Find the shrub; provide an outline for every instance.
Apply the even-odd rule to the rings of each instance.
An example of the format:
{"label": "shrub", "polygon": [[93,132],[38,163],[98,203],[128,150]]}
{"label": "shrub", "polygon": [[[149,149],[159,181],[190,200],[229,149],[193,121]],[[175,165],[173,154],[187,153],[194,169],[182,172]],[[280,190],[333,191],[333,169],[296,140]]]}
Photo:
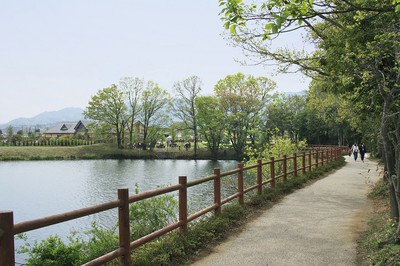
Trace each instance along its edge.
{"label": "shrub", "polygon": [[22,253],[26,253],[30,256],[27,260],[28,265],[37,266],[79,265],[80,261],[81,251],[82,245],[78,242],[74,242],[70,245],[65,244],[58,236],[51,236],[44,240],[39,243],[35,241],[34,246],[30,249],[26,247],[18,252]]}
{"label": "shrub", "polygon": [[118,244],[118,236],[116,232],[116,228],[106,229],[101,228],[94,223],[93,222],[91,230],[84,232],[84,234],[88,240],[85,240],[75,232],[70,235],[66,244],[59,236],[55,235],[43,240],[40,242],[35,241],[32,247],[27,243],[17,251],[19,253],[24,253],[28,254],[27,265],[38,266],[80,265],[99,257],[117,248]]}
{"label": "shrub", "polygon": [[[130,205],[130,221],[131,233],[132,239],[137,239],[151,233],[168,225],[172,223],[177,220],[177,209],[178,203],[173,195],[163,195],[136,202]],[[136,183],[135,188],[136,195],[139,191],[137,184]]]}

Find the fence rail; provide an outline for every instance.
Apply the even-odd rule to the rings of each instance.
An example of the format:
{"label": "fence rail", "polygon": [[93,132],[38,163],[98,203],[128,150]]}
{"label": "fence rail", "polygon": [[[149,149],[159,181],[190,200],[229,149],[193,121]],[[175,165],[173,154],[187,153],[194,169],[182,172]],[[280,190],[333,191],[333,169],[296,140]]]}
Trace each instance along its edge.
{"label": "fence rail", "polygon": [[[279,182],[286,182],[288,176],[296,177],[300,170],[303,174],[332,161],[340,157],[342,153],[346,153],[347,147],[330,146],[315,149],[311,151],[275,159],[271,157],[269,161],[258,160],[257,164],[246,166],[239,162],[237,168],[226,172],[220,172],[220,169],[214,169],[213,175],[187,182],[187,176],[179,176],[179,184],[157,189],[130,196],[128,189],[118,189],[118,199],[113,201],[81,209],[24,222],[14,224],[12,211],[0,211],[0,266],[15,266],[14,235],[79,218],[112,209],[118,208],[118,219],[119,247],[115,250],[106,254],[87,263],[84,265],[101,265],[115,259],[120,258],[122,265],[129,265],[131,261],[131,250],[140,246],[171,231],[178,229],[180,233],[186,234],[188,229],[188,223],[205,214],[214,211],[216,215],[221,215],[221,206],[235,199],[242,205],[244,201],[244,194],[257,189],[257,193],[261,194],[264,186],[269,184],[272,189]],[[150,234],[131,242],[130,236],[129,205],[136,202],[176,191],[178,191],[179,203],[179,220]],[[213,181],[213,204],[188,216],[187,195],[187,188]],[[221,178],[233,175],[237,175],[237,192],[225,198],[221,199]],[[244,188],[244,172],[255,170],[256,184]],[[300,159],[302,164],[297,164]]]}

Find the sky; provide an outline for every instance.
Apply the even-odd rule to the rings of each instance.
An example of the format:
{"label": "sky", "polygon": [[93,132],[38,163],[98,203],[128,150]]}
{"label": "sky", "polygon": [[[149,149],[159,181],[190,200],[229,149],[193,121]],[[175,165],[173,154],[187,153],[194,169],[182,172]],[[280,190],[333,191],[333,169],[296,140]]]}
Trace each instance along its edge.
{"label": "sky", "polygon": [[269,77],[277,83],[279,92],[296,92],[308,89],[309,80],[299,74],[274,75],[275,69],[261,66],[245,66],[237,61],[247,60],[239,48],[232,47],[222,35],[224,31],[223,24],[218,14],[220,10],[217,0],[200,1],[196,0],[148,1],[126,0],[17,0],[0,0],[0,124],[21,117],[32,117],[46,111],[56,111],[68,107],[86,107],[91,97],[100,90],[118,82],[122,77],[137,77],[156,82],[161,87],[172,93],[173,84],[194,75],[198,76],[202,82],[202,94],[207,95],[211,94],[216,83],[227,76],[240,72],[258,77]]}

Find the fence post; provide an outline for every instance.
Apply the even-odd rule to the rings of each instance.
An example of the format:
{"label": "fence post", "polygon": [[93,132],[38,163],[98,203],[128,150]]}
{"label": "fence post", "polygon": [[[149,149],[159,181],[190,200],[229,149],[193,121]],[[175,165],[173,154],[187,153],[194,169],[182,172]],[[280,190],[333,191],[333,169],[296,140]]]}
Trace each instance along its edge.
{"label": "fence post", "polygon": [[271,183],[270,181],[271,187],[275,187],[275,170],[274,163],[275,165],[274,157],[270,157],[270,167]]}
{"label": "fence post", "polygon": [[283,181],[286,182],[287,180],[287,155],[283,155]]}
{"label": "fence post", "polygon": [[328,158],[328,163],[332,162],[332,152],[333,148],[331,146],[330,149],[329,148],[327,152]]}
{"label": "fence post", "polygon": [[305,159],[306,161],[305,156],[305,152],[303,152],[302,155],[302,173],[304,176],[305,172],[305,167],[306,169],[305,163]]}
{"label": "fence post", "polygon": [[294,162],[294,175],[296,178],[298,174],[297,173],[298,169],[297,168],[297,155],[295,152],[293,156],[294,156],[293,164]]}
{"label": "fence post", "polygon": [[262,160],[258,159],[260,160],[257,160],[257,185],[258,185],[257,189],[257,193],[260,194],[262,193]]}
{"label": "fence post", "polygon": [[309,163],[308,168],[309,168],[309,172],[311,172],[312,168],[312,151],[309,151],[308,156]]}
{"label": "fence post", "polygon": [[321,162],[321,166],[325,165],[324,164],[324,151],[322,148],[321,153],[322,161]]}
{"label": "fence post", "polygon": [[180,233],[184,235],[187,234],[187,177],[185,176],[179,176],[179,184],[183,186],[179,190],[179,220],[181,223],[180,229]]}
{"label": "fence post", "polygon": [[238,173],[238,194],[239,192],[238,200],[239,204],[244,204],[244,192],[243,194],[244,188],[243,171],[243,163],[238,163],[237,166],[240,169]]}
{"label": "fence post", "polygon": [[325,150],[326,155],[324,156],[326,157],[325,164],[328,164],[329,162],[329,157],[330,149],[329,148]]}
{"label": "fence post", "polygon": [[316,168],[320,167],[319,166],[319,157],[318,159],[319,155],[318,157],[319,153],[319,149],[316,149]]}
{"label": "fence post", "polygon": [[5,266],[14,266],[15,264],[14,236],[13,229],[14,224],[13,217],[13,211],[0,211],[0,265]]}
{"label": "fence post", "polygon": [[222,214],[221,213],[221,198],[220,173],[220,169],[214,169],[214,176],[215,174],[214,181],[214,204],[218,205],[217,206],[215,210],[215,214],[218,215]]}
{"label": "fence post", "polygon": [[327,149],[326,152],[327,159],[327,163],[329,163],[331,159],[331,152],[332,148],[331,147]]}
{"label": "fence post", "polygon": [[130,233],[129,210],[129,189],[118,189],[118,198],[122,204],[118,209],[119,231],[119,242],[120,248],[123,248],[125,252],[123,256],[121,256],[121,261],[124,266],[128,266],[131,262],[130,241]]}

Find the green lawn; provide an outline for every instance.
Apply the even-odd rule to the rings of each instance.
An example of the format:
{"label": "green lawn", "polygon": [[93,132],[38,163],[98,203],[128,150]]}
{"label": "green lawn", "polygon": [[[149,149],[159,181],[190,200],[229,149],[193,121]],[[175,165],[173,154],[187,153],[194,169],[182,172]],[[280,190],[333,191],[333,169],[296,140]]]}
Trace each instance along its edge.
{"label": "green lawn", "polygon": [[[0,146],[0,160],[49,160],[88,159],[194,159],[193,148],[186,151],[183,147],[179,148],[156,148],[152,151],[148,150],[144,151],[139,149],[118,149],[116,145],[104,144],[93,144],[95,145],[73,146]],[[211,155],[205,147],[198,148],[198,154],[197,159],[210,159]],[[225,153],[227,154],[222,153],[220,159],[235,159],[235,154],[230,150]]]}

